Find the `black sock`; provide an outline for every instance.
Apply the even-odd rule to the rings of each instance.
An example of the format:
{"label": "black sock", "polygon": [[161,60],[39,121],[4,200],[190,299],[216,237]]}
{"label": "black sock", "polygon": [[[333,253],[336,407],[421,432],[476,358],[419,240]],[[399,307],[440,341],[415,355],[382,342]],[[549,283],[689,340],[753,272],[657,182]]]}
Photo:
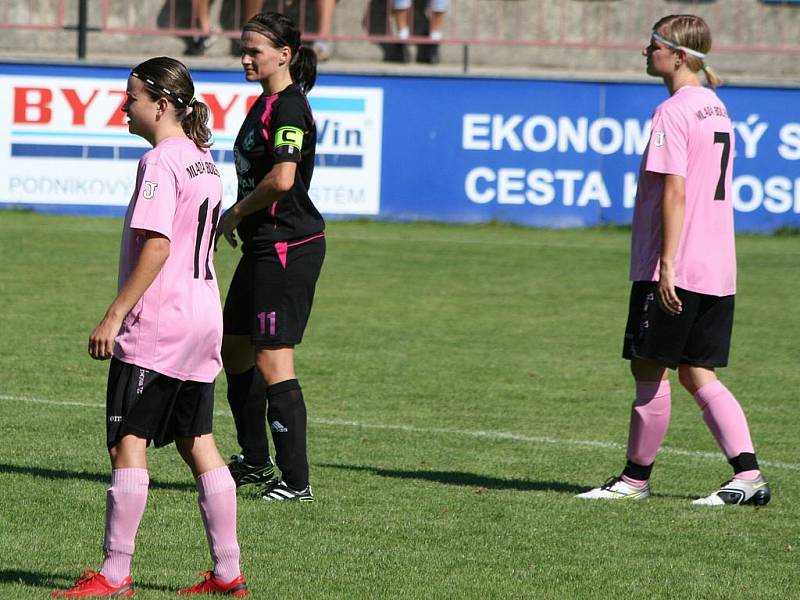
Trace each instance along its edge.
{"label": "black sock", "polygon": [[297,490],[305,489],[309,482],[309,470],[307,458],[306,441],[307,413],[301,388],[296,378],[267,386],[268,408],[267,414],[275,449],[276,464],[281,471],[283,481],[290,487]]}
{"label": "black sock", "polygon": [[746,471],[755,470],[759,470],[758,462],[754,453],[740,453],[740,454],[728,460],[734,471],[734,475]]}
{"label": "black sock", "polygon": [[649,480],[654,463],[647,465],[640,465],[629,460],[628,459],[626,465],[623,471],[622,475],[636,480],[643,481]]}
{"label": "black sock", "polygon": [[252,465],[259,466],[267,462],[269,455],[269,449],[265,423],[266,409],[266,386],[259,372],[254,367],[243,373],[237,374],[226,373],[228,388],[227,398],[234,418],[237,434],[237,440],[241,448],[245,462]]}

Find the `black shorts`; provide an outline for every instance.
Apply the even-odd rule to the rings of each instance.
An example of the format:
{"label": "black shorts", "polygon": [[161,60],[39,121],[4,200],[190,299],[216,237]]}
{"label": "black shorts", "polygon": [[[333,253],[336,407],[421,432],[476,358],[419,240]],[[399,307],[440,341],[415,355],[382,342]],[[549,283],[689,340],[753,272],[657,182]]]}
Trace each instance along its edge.
{"label": "black shorts", "polygon": [[683,309],[680,315],[671,316],[661,309],[656,298],[657,282],[637,281],[632,286],[622,356],[627,359],[636,358],[647,359],[672,369],[681,364],[706,368],[725,367],[728,361],[734,314],[734,295],[720,297],[698,293],[676,288],[676,292],[682,303]]}
{"label": "black shorts", "polygon": [[290,346],[300,343],[310,315],[316,284],[320,274],[325,255],[325,237],[321,234],[304,240],[275,244],[266,251],[242,256],[233,277],[226,299],[223,314],[224,334],[250,335],[253,344],[258,347]]}
{"label": "black shorts", "polygon": [[131,434],[146,439],[148,444],[152,441],[157,448],[167,445],[177,437],[195,437],[212,432],[214,401],[214,383],[183,381],[112,358],[108,376],[106,413],[107,421],[107,447],[112,448],[124,435]]}

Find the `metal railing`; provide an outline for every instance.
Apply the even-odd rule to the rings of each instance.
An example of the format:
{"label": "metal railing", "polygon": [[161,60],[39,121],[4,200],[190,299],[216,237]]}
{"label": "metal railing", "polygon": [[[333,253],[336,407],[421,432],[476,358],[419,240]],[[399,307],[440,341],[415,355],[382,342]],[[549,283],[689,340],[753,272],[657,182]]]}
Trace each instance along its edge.
{"label": "metal railing", "polygon": [[[466,53],[470,46],[524,47],[564,49],[638,49],[644,44],[643,34],[652,25],[654,12],[647,5],[674,12],[694,12],[715,23],[725,23],[724,34],[715,39],[714,51],[724,53],[800,54],[800,7],[795,1],[753,0],[726,0],[665,3],[661,0],[552,0],[453,0],[453,5],[447,17],[444,39],[437,43],[463,46]],[[141,0],[134,3],[116,0],[7,0],[0,9],[0,30],[23,29],[46,31],[72,30],[76,32],[77,58],[85,59],[87,51],[87,37],[90,32],[155,36],[197,36],[203,33],[198,29],[190,0]],[[392,33],[391,0],[361,0],[364,4],[359,19],[352,19],[326,38],[333,42],[391,43],[399,41]],[[320,38],[314,27],[314,9],[308,0],[268,0],[264,7],[292,14],[304,32],[304,39],[313,40]],[[224,16],[214,34],[221,37],[238,38],[244,16],[244,0],[217,0],[225,6]],[[409,44],[432,43],[419,27],[420,19],[413,19]],[[342,0],[336,11],[347,8],[354,13],[354,0]],[[159,5],[156,15],[142,7]]]}

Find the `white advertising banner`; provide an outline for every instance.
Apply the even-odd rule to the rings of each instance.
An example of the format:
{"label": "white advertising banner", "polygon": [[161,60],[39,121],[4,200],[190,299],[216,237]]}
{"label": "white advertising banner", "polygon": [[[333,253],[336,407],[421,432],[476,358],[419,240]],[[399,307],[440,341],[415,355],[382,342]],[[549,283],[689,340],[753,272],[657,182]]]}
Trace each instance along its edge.
{"label": "white advertising banner", "polygon": [[[128,133],[125,116],[120,110],[125,98],[125,79],[0,74],[0,204],[29,205],[126,206],[133,190],[137,161],[150,146],[143,140]],[[316,120],[318,139],[315,171],[310,192],[317,207],[323,214],[378,215],[380,207],[380,174],[383,119],[383,91],[379,88],[318,86],[313,89],[309,98]],[[234,140],[248,108],[260,93],[260,88],[251,84],[209,81],[195,80],[197,98],[209,106],[211,114],[209,125],[214,134],[212,152],[225,184],[225,208],[235,201],[237,183],[232,150]]]}

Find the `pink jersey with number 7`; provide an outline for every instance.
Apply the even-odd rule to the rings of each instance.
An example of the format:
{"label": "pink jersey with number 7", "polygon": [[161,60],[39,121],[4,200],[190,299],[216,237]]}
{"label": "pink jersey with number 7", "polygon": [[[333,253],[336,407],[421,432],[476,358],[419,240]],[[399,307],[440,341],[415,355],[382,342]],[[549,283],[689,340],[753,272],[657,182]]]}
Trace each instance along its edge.
{"label": "pink jersey with number 7", "polygon": [[140,159],[135,190],[126,214],[120,252],[119,287],[123,286],[137,263],[144,240],[143,231],[157,232],[170,239],[170,254],[158,276],[124,320],[113,353],[119,360],[181,380],[212,382],[221,370],[222,311],[213,260],[214,235],[221,211],[222,183],[210,153],[199,149],[188,137],[167,138]]}
{"label": "pink jersey with number 7", "polygon": [[678,175],[685,179],[685,214],[675,261],[677,287],[702,294],[724,296],[736,294],[736,266],[732,196],[734,133],[726,107],[712,90],[697,86],[687,86],[679,89],[668,99],[658,106],[654,114],[651,135],[641,163],[633,220],[630,280],[635,281],[656,281],[659,277],[662,236],[662,205],[665,174]]}

